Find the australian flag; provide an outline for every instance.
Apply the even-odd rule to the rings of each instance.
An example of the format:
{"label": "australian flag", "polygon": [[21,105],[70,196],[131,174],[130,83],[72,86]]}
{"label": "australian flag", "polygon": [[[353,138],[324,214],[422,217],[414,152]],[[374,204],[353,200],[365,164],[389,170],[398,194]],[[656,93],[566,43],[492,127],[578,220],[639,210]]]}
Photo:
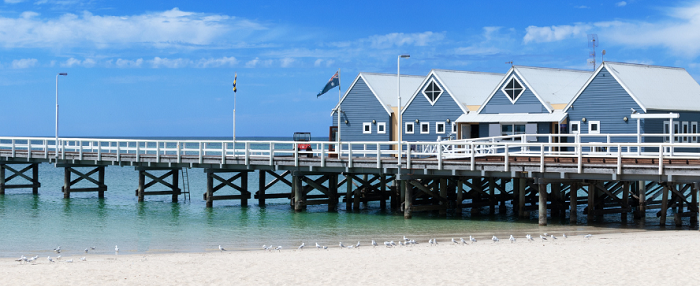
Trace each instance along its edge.
{"label": "australian flag", "polygon": [[319,97],[327,92],[337,86],[339,86],[339,75],[337,71],[330,79],[323,89],[323,90],[318,93],[317,96],[318,97]]}

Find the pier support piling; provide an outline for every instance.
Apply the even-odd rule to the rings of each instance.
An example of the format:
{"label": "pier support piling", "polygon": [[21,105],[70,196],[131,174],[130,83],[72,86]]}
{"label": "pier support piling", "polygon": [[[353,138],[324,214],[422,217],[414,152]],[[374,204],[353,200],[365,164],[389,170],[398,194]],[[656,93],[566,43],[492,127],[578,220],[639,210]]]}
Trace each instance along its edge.
{"label": "pier support piling", "polygon": [[518,178],[519,183],[518,186],[519,190],[518,191],[518,210],[520,218],[529,216],[526,212],[525,208],[526,196],[527,179],[525,178]]}
{"label": "pier support piling", "polygon": [[[143,202],[145,197],[145,196],[158,195],[170,195],[172,202],[178,202],[178,197],[181,193],[181,189],[179,187],[179,176],[180,168],[159,168],[137,167],[136,169],[139,173],[139,184],[138,188],[135,192],[139,202]],[[145,190],[156,185],[164,185],[168,190],[166,191],[147,191]],[[149,171],[166,171],[165,174],[158,176],[149,173]],[[151,178],[150,182],[146,183],[146,178]],[[170,177],[171,181],[169,182],[166,180]]]}
{"label": "pier support piling", "polygon": [[[207,207],[212,207],[215,200],[240,200],[242,206],[248,206],[248,201],[251,197],[251,194],[248,189],[248,173],[251,171],[245,170],[236,170],[214,169],[205,169],[204,171],[207,175],[207,189],[202,198],[207,202]],[[216,192],[227,186],[240,193],[237,195],[215,195]],[[227,178],[219,175],[220,174],[231,174],[231,173],[235,174]],[[238,186],[235,184],[236,180],[239,180]],[[214,185],[214,181],[218,181],[218,185]],[[174,193],[173,196],[175,198]]]}
{"label": "pier support piling", "polygon": [[544,182],[540,181],[539,183],[538,181],[539,197],[539,225],[542,226],[546,226],[547,224],[547,184]]}
{"label": "pier support piling", "polygon": [[[6,163],[2,163],[4,164],[0,164],[0,195],[4,195],[6,193],[6,189],[27,188],[31,188],[34,195],[38,195],[38,190],[41,185],[39,181],[38,163],[29,164],[29,165],[19,170],[17,170],[11,167]],[[22,178],[30,182],[29,183],[17,184],[9,184],[10,180],[11,181],[18,178]],[[10,171],[12,174],[8,177],[6,177],[6,171]],[[31,177],[26,174],[31,169]]]}
{"label": "pier support piling", "polygon": [[666,224],[667,213],[668,207],[668,202],[669,184],[671,183],[666,183],[663,185],[662,194],[662,200],[660,214],[660,218],[659,222],[662,227]]}
{"label": "pier support piling", "polygon": [[580,188],[580,184],[578,183],[572,183],[570,187],[569,197],[570,203],[569,220],[571,225],[572,224],[573,225],[577,223],[577,219],[578,197],[577,193]]}
{"label": "pier support piling", "polygon": [[[64,183],[62,190],[65,199],[70,198],[70,194],[76,192],[98,192],[98,198],[104,198],[104,193],[107,189],[104,178],[105,178],[105,166],[96,166],[70,165],[59,165],[59,167],[64,167]],[[92,187],[86,187],[80,188],[72,187],[83,180],[91,182],[94,186]],[[92,169],[86,173],[84,173],[77,169],[79,167],[86,167]],[[72,179],[73,173],[79,177],[73,180]],[[97,180],[91,177],[91,176],[97,173]]]}
{"label": "pier support piling", "polygon": [[621,202],[623,211],[621,213],[621,220],[623,223],[628,221],[629,204],[630,184],[630,182],[624,182],[623,185],[623,191],[622,198]]}
{"label": "pier support piling", "polygon": [[405,186],[404,195],[405,195],[404,208],[404,218],[407,219],[411,219],[412,217],[412,209],[413,199],[412,201],[413,193],[413,186],[407,181],[402,181],[402,185]]}

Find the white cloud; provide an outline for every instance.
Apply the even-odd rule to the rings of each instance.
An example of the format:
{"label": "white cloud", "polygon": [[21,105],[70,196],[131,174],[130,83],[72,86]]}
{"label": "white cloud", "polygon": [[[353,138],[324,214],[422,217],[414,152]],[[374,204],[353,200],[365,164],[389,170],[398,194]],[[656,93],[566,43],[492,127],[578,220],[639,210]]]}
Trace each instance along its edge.
{"label": "white cloud", "polygon": [[323,61],[322,59],[317,59],[316,61],[315,59],[314,65],[315,67],[319,67]]}
{"label": "white cloud", "polygon": [[[82,60],[77,59],[72,57],[59,65],[62,67],[69,67],[67,68],[76,67],[84,67],[89,68],[93,67],[98,63],[93,59],[89,58]],[[52,60],[52,64],[53,66],[53,62]]]}
{"label": "white cloud", "polygon": [[136,60],[125,60],[120,58],[116,60],[115,65],[120,68],[136,68],[141,67],[141,66],[143,63],[143,59],[140,58]]}
{"label": "white cloud", "polygon": [[0,45],[8,48],[21,47],[32,47],[51,48],[67,46],[81,47],[91,45],[99,48],[116,47],[131,47],[135,44],[146,45],[156,47],[177,47],[181,46],[192,47],[223,46],[230,39],[236,39],[240,41],[245,41],[246,37],[267,29],[262,25],[252,21],[224,15],[215,15],[182,11],[177,8],[168,11],[124,16],[94,15],[87,11],[78,15],[68,13],[53,19],[47,19],[37,18],[38,14],[34,12],[24,12],[18,18],[0,17]]}
{"label": "white cloud", "polygon": [[692,5],[667,9],[667,18],[652,22],[623,20],[589,23],[578,23],[571,25],[566,25],[542,27],[531,26],[526,29],[526,34],[523,39],[524,43],[539,42],[552,42],[570,39],[575,37],[582,38],[588,33],[597,33],[601,44],[612,45],[621,45],[631,48],[648,48],[652,47],[669,49],[672,53],[686,57],[697,57],[700,53],[700,28],[700,2]]}
{"label": "white cloud", "polygon": [[21,3],[19,2],[23,2],[26,0],[4,0],[4,3],[12,4]]}
{"label": "white cloud", "polygon": [[295,62],[295,59],[293,58],[284,58],[282,59],[281,60],[281,67],[286,68],[291,66],[291,64]]}
{"label": "white cloud", "polygon": [[618,7],[623,7],[627,5],[628,3],[625,1],[619,1],[621,2],[617,2],[615,5]]}
{"label": "white cloud", "polygon": [[221,67],[232,67],[239,61],[234,57],[221,57],[223,58],[214,59],[216,58],[200,59],[195,65],[195,66],[200,68]]}
{"label": "white cloud", "polygon": [[192,62],[191,60],[182,58],[172,59],[156,57],[152,60],[147,61],[152,65],[153,68],[167,67],[165,68],[180,68],[185,67],[191,64]]}
{"label": "white cloud", "polygon": [[399,47],[406,45],[422,46],[431,45],[444,39],[445,37],[445,33],[436,33],[429,31],[421,33],[392,33],[384,35],[377,35],[371,36],[365,41],[368,41],[372,48],[388,48],[396,46]]}
{"label": "white cloud", "polygon": [[481,37],[472,37],[474,38],[478,38],[478,42],[472,44],[472,45],[464,47],[458,47],[454,50],[455,54],[460,55],[483,56],[492,55],[503,52],[502,47],[509,46],[513,39],[511,35],[503,34],[502,35],[500,27],[484,27]]}
{"label": "white cloud", "polygon": [[18,69],[34,67],[37,64],[38,60],[36,59],[31,58],[29,59],[25,59],[13,60],[11,64],[12,68]]}
{"label": "white cloud", "polygon": [[584,5],[580,5],[578,6],[574,6],[574,8],[581,9],[589,9],[590,7]]}
{"label": "white cloud", "polygon": [[[189,67],[198,68],[232,67],[239,61],[234,57],[210,58],[202,58],[196,61],[190,59],[182,58],[171,59],[165,58],[156,57],[152,60],[146,61],[154,68],[159,68],[163,67],[168,68],[185,68]],[[141,64],[140,59],[135,62],[140,66]],[[117,65],[119,65],[119,61],[117,61]]]}

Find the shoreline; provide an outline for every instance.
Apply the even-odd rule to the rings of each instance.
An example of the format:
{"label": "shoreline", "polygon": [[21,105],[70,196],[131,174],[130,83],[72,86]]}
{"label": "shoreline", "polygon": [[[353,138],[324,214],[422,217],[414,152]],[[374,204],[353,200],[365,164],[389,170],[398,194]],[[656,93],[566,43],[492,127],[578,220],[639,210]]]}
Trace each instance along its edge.
{"label": "shoreline", "polygon": [[[414,246],[387,248],[382,246],[374,248],[367,242],[359,249],[341,249],[335,244],[327,250],[315,250],[311,241],[304,250],[285,248],[279,252],[235,250],[202,252],[113,255],[88,254],[85,262],[79,261],[79,255],[62,258],[62,262],[49,263],[45,257],[39,257],[37,264],[21,265],[12,258],[0,258],[0,283],[7,285],[18,283],[38,284],[47,282],[64,284],[93,285],[99,283],[111,285],[179,284],[192,285],[212,284],[217,285],[239,284],[284,285],[310,284],[323,285],[330,283],[344,285],[375,284],[458,284],[477,285],[518,282],[526,284],[545,283],[582,285],[587,284],[661,284],[666,285],[691,284],[699,278],[694,266],[700,251],[696,246],[699,232],[669,230],[594,234],[592,238],[586,239],[581,235],[542,242],[537,238],[534,242],[526,242],[522,236],[514,243],[510,243],[507,237],[500,237],[498,244],[482,238],[477,243],[468,245],[453,245],[445,241],[433,247],[424,242]],[[64,262],[72,257],[73,263]]]}

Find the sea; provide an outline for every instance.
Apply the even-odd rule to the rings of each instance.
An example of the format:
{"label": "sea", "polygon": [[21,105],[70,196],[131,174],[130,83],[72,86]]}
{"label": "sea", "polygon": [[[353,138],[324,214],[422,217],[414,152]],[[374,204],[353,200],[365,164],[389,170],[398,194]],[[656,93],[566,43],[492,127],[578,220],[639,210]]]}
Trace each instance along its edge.
{"label": "sea", "polygon": [[[138,182],[138,172],[132,167],[108,166],[105,178],[108,188],[104,199],[99,199],[96,193],[72,193],[70,199],[64,199],[61,190],[63,183],[63,169],[44,162],[39,168],[41,187],[38,195],[32,195],[31,189],[9,189],[0,199],[0,257],[18,257],[22,255],[51,255],[54,248],[61,246],[64,255],[82,254],[85,248],[96,247],[91,253],[113,254],[115,246],[119,246],[120,254],[137,254],[218,251],[219,244],[228,250],[239,251],[261,250],[262,245],[282,246],[286,249],[296,249],[302,242],[311,247],[315,243],[335,247],[340,243],[369,245],[373,239],[381,245],[383,241],[399,240],[405,236],[426,244],[429,238],[448,241],[452,238],[473,236],[487,241],[494,235],[506,237],[510,235],[523,236],[528,233],[535,235],[544,232],[573,235],[635,231],[655,231],[669,229],[697,229],[697,224],[691,225],[688,218],[684,218],[683,227],[674,227],[671,214],[666,226],[660,226],[655,210],[650,210],[643,220],[633,220],[631,213],[627,221],[620,221],[620,215],[608,215],[594,222],[588,222],[579,208],[578,224],[570,225],[567,218],[550,218],[548,227],[538,227],[536,211],[526,219],[516,218],[509,204],[505,214],[489,214],[488,207],[473,215],[467,208],[462,214],[449,213],[446,217],[433,212],[415,212],[412,219],[404,219],[402,213],[389,210],[381,210],[377,201],[363,204],[358,212],[346,211],[344,203],[339,203],[337,211],[328,212],[326,205],[309,206],[305,212],[295,213],[287,199],[268,199],[266,206],[259,206],[257,200],[250,198],[248,207],[241,207],[239,201],[214,201],[214,208],[206,208],[202,195],[206,187],[206,176],[202,169],[194,168],[188,170],[191,197],[187,200],[181,195],[178,203],[171,202],[170,196],[147,196],[145,202],[138,203],[135,193]],[[250,172],[248,185],[253,194],[257,189],[258,172]],[[269,189],[267,193],[289,193],[289,187],[280,183]],[[148,138],[153,139],[224,140],[229,138]],[[244,140],[291,140],[291,138],[257,138],[238,138]],[[234,194],[233,189],[223,189],[216,193]],[[74,187],[90,186],[82,182]]]}

